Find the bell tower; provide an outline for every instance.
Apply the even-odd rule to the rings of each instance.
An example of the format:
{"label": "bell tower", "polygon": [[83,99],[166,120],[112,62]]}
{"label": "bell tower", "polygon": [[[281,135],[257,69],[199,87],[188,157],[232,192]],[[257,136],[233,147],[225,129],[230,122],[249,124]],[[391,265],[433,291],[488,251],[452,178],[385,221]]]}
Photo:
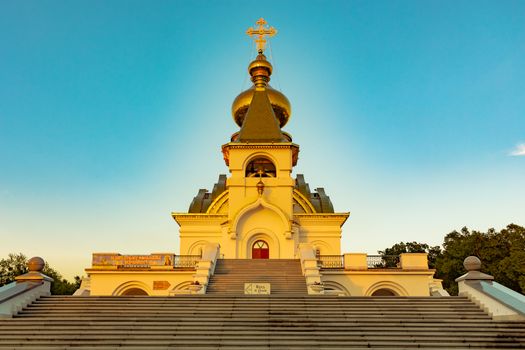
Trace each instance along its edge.
{"label": "bell tower", "polygon": [[187,213],[171,213],[180,226],[181,254],[198,255],[207,243],[219,243],[221,257],[227,259],[296,259],[301,245],[309,245],[321,254],[340,254],[341,227],[350,213],[335,213],[330,199],[322,188],[311,191],[302,174],[292,177],[292,169],[298,162],[299,146],[292,141],[291,135],[282,130],[291,117],[291,105],[285,95],[269,86],[274,68],[265,55],[266,38],[274,35],[278,32],[261,18],[256,22],[257,27],[248,29],[247,34],[255,40],[258,54],[247,68],[253,85],[238,95],[232,105],[232,116],[239,129],[222,148],[223,157],[230,175],[220,175],[211,192],[201,189],[193,200]]}
{"label": "bell tower", "polygon": [[232,115],[240,130],[232,135],[230,142],[222,146],[223,155],[231,175],[226,182],[229,190],[228,234],[231,239],[229,249],[236,250],[238,258],[252,258],[252,247],[257,241],[267,243],[269,251],[269,258],[294,258],[296,242],[294,238],[293,211],[293,192],[296,181],[291,177],[292,167],[296,165],[299,147],[293,143],[291,136],[281,130],[290,118],[291,108],[288,99],[281,93],[270,87],[269,83],[273,68],[264,54],[266,41],[263,36],[276,34],[276,29],[265,27],[266,22],[260,18],[257,29],[250,28],[247,32],[250,36],[255,36],[259,55],[247,66],[253,86],[239,95],[234,101],[232,107]]}

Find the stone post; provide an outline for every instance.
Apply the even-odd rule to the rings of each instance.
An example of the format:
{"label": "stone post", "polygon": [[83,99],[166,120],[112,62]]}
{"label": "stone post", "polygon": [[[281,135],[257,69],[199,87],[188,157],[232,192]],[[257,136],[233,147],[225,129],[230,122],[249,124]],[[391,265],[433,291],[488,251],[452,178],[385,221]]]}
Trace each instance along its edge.
{"label": "stone post", "polygon": [[215,243],[209,243],[204,247],[201,259],[198,263],[196,267],[196,272],[194,276],[193,284],[189,286],[190,294],[206,294],[207,286],[210,278],[214,273],[217,259],[220,255],[220,245]]}
{"label": "stone post", "polygon": [[347,253],[345,254],[344,255],[344,269],[347,270],[366,270],[368,269],[367,262],[367,254],[365,253]]}
{"label": "stone post", "polygon": [[400,267],[404,270],[428,270],[428,262],[427,253],[401,253],[400,256]]}
{"label": "stone post", "polygon": [[42,273],[45,263],[43,259],[39,257],[34,257],[29,260],[27,265],[29,270],[28,273],[16,277],[14,282],[6,286],[0,293],[0,318],[5,317],[11,317],[32,302],[42,296],[50,295],[51,284],[54,280]]}
{"label": "stone post", "polygon": [[517,320],[521,321],[525,320],[525,296],[510,289],[494,281],[494,277],[481,272],[481,262],[479,258],[475,256],[469,256],[464,261],[464,266],[468,273],[461,276],[454,281],[458,282],[459,295],[467,297],[474,302],[491,315],[494,320],[501,321]]}
{"label": "stone post", "polygon": [[320,271],[314,249],[312,245],[303,243],[299,245],[299,252],[303,273],[305,277],[308,291],[308,294],[324,294],[324,288],[321,280],[321,276]]}
{"label": "stone post", "polygon": [[478,257],[474,256],[470,256],[465,259],[463,264],[468,273],[461,276],[455,280],[458,284],[459,291],[461,295],[461,287],[464,287],[465,283],[464,282],[469,280],[478,281],[484,280],[487,281],[491,281],[495,278],[493,276],[480,272],[481,266],[481,261]]}
{"label": "stone post", "polygon": [[17,284],[26,282],[31,283],[43,283],[45,286],[47,281],[48,290],[50,291],[51,283],[53,280],[51,277],[47,276],[42,273],[45,264],[44,260],[40,257],[34,257],[29,259],[27,265],[29,272],[25,274],[15,277]]}

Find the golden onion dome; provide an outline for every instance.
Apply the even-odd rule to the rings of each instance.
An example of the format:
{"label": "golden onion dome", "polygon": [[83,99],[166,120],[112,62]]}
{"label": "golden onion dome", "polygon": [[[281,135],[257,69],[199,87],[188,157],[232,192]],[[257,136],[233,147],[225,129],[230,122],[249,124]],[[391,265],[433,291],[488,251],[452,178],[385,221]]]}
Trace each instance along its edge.
{"label": "golden onion dome", "polygon": [[272,73],[273,71],[273,67],[270,62],[266,60],[266,56],[264,54],[260,53],[256,58],[256,59],[252,61],[248,67],[248,72],[253,78],[256,73],[255,74],[255,70],[262,69],[266,70],[268,78]]}
{"label": "golden onion dome", "polygon": [[[276,117],[279,121],[281,129],[287,123],[291,115],[291,106],[289,101],[284,94],[273,88],[267,84],[266,88],[267,94]],[[252,86],[251,88],[240,93],[235,99],[232,105],[232,115],[234,120],[239,127],[241,127],[255,91],[255,86]]]}
{"label": "golden onion dome", "polygon": [[287,123],[291,115],[291,104],[284,94],[274,89],[268,84],[273,68],[271,64],[266,59],[265,55],[260,51],[256,59],[249,64],[248,71],[251,75],[251,79],[254,84],[251,88],[240,93],[235,99],[232,105],[232,115],[234,120],[239,127],[241,127],[250,104],[252,100],[256,88],[262,88],[266,90],[273,110],[280,124],[281,129]]}

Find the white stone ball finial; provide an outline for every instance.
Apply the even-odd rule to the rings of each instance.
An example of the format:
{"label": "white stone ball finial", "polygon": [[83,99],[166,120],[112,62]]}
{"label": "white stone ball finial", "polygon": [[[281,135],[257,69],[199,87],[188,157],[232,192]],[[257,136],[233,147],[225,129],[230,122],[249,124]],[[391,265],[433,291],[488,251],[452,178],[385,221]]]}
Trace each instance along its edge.
{"label": "white stone ball finial", "polygon": [[463,265],[467,271],[480,271],[481,267],[481,261],[478,257],[474,256],[467,256],[469,257],[465,258]]}

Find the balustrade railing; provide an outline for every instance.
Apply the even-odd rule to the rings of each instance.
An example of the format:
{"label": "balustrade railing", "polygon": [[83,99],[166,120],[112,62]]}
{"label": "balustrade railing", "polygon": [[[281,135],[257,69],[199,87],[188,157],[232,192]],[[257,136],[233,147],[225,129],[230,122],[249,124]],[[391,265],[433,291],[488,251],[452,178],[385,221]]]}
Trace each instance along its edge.
{"label": "balustrade railing", "polygon": [[197,262],[201,260],[201,255],[180,255],[161,253],[156,253],[148,255],[124,255],[113,253],[93,253],[92,267],[96,268],[103,267],[103,268],[128,269],[132,268],[143,269],[148,269],[153,268],[158,269],[174,267],[175,268],[196,268]]}
{"label": "balustrade railing", "polygon": [[344,255],[318,255],[317,257],[319,265],[320,268],[327,269],[343,269],[344,267]]}
{"label": "balustrade railing", "polygon": [[399,255],[367,255],[367,266],[369,269],[380,268],[400,268],[400,259]]}
{"label": "balustrade railing", "polygon": [[198,262],[200,261],[201,257],[200,255],[175,255],[174,258],[174,267],[177,268],[195,268]]}

